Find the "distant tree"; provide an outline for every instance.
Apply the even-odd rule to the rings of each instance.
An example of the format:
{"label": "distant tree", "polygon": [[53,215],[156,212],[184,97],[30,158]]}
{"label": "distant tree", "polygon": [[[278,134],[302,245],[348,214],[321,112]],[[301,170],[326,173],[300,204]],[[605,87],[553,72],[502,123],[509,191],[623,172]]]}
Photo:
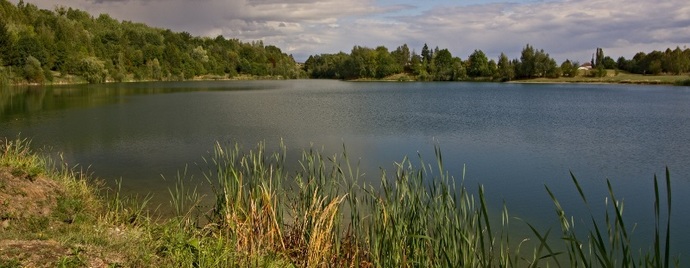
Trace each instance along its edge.
{"label": "distant tree", "polygon": [[431,61],[432,57],[432,53],[429,49],[427,44],[425,43],[422,49],[421,54],[423,64],[429,64]]}
{"label": "distant tree", "polygon": [[457,81],[464,80],[467,78],[467,74],[465,66],[462,60],[458,57],[454,57],[453,60],[453,79],[451,80]]}
{"label": "distant tree", "polygon": [[662,59],[662,66],[665,72],[678,75],[682,73],[688,69],[688,59],[683,55],[683,51],[677,46],[674,50],[668,49],[664,52],[664,55]]}
{"label": "distant tree", "polygon": [[409,67],[411,58],[411,53],[409,48],[406,43],[401,46],[397,47],[394,51],[390,53],[396,64],[400,66],[403,70]]}
{"label": "distant tree", "polygon": [[417,79],[423,81],[430,79],[428,74],[427,69],[422,56],[417,54],[413,51],[411,54],[410,60],[410,64],[409,68],[411,73],[419,78]]}
{"label": "distant tree", "polygon": [[564,77],[573,77],[577,76],[578,72],[579,64],[578,62],[571,62],[571,61],[567,59],[561,64],[560,68]]}
{"label": "distant tree", "polygon": [[38,39],[34,36],[27,32],[22,32],[20,36],[15,45],[11,48],[11,52],[9,54],[10,58],[9,63],[12,65],[23,66],[30,55],[35,58],[40,62],[46,60],[46,52],[43,48]]}
{"label": "distant tree", "polygon": [[377,64],[376,61],[376,51],[370,48],[358,46],[354,46],[352,50],[349,58],[345,63],[344,77],[348,79],[367,78],[372,78],[376,77]]}
{"label": "distant tree", "polygon": [[560,76],[560,70],[556,62],[542,49],[535,51],[534,62],[534,72],[533,77],[541,77],[556,78]]}
{"label": "distant tree", "polygon": [[504,81],[509,81],[514,79],[515,77],[515,72],[513,64],[511,62],[507,56],[503,53],[500,54],[497,65],[497,69],[496,76],[499,80]]}
{"label": "distant tree", "polygon": [[[607,76],[607,69],[604,62],[606,57],[604,56],[603,51],[601,48],[597,48],[597,50],[595,56],[595,61],[592,69],[589,73],[590,76],[595,77],[603,77]],[[612,58],[611,61],[613,61]]]}
{"label": "distant tree", "polygon": [[9,53],[11,50],[13,41],[12,40],[9,32],[7,29],[6,21],[2,18],[0,18],[0,62],[5,62],[9,61]]}
{"label": "distant tree", "polygon": [[621,70],[630,71],[630,61],[625,58],[625,57],[622,56],[617,59],[616,64],[617,68]]}
{"label": "distant tree", "polygon": [[596,68],[604,64],[604,57],[605,59],[604,53],[602,48],[597,48],[595,55],[594,61],[592,64],[594,68]]}
{"label": "distant tree", "polygon": [[608,56],[605,56],[602,61],[602,64],[605,69],[617,69],[617,65],[616,61],[612,58]]}
{"label": "distant tree", "polygon": [[403,66],[400,65],[391,54],[385,46],[380,46],[376,48],[376,65],[377,63],[376,76],[378,78],[383,78],[403,71]]}
{"label": "distant tree", "polygon": [[648,68],[649,72],[654,75],[658,75],[663,71],[662,64],[661,60],[655,59],[649,63]]}
{"label": "distant tree", "polygon": [[162,80],[163,76],[160,64],[158,59],[154,58],[153,60],[147,63],[148,69],[149,67],[150,78],[154,80]]}
{"label": "distant tree", "polygon": [[550,58],[549,57],[546,61],[546,63],[545,70],[543,76],[547,77],[548,78],[557,78],[561,76],[562,71],[554,59]]}
{"label": "distant tree", "polygon": [[527,44],[523,50],[522,49],[520,60],[520,64],[516,66],[516,70],[516,74],[518,78],[530,78],[535,77],[536,73],[535,68],[535,51],[533,47]]}
{"label": "distant tree", "polygon": [[23,73],[24,77],[28,82],[33,83],[37,83],[41,84],[45,82],[45,75],[43,69],[41,68],[41,64],[39,60],[29,55],[25,61],[25,64],[23,69]]}
{"label": "distant tree", "polygon": [[489,68],[488,59],[484,53],[480,50],[474,50],[474,52],[470,55],[468,59],[468,63],[467,74],[471,77],[486,77],[491,76],[491,72]]}
{"label": "distant tree", "polygon": [[452,55],[448,49],[439,50],[434,59],[434,65],[436,71],[434,75],[434,79],[440,81],[452,81],[456,75],[454,71],[456,70],[453,64],[454,63]]}
{"label": "distant tree", "polygon": [[104,64],[102,61],[95,57],[88,57],[83,59],[80,64],[78,70],[80,75],[85,78],[87,82],[92,83],[101,83],[105,82],[108,74]]}
{"label": "distant tree", "polygon": [[489,77],[493,78],[495,75],[498,69],[496,61],[495,61],[492,59],[490,59],[488,63],[488,72],[486,77]]}

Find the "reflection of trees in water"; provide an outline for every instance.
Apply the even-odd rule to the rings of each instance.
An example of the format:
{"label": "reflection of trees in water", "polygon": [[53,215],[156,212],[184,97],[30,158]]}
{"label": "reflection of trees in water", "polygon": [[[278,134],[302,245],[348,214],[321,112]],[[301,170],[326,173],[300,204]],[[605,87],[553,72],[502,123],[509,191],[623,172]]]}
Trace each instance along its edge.
{"label": "reflection of trees in water", "polygon": [[281,81],[266,81],[262,82],[250,81],[190,81],[188,82],[150,82],[134,83],[88,84],[56,86],[20,86],[0,87],[0,118],[5,118],[14,115],[61,109],[91,107],[127,101],[124,97],[131,96],[205,91],[250,90],[275,89]]}
{"label": "reflection of trees in water", "polygon": [[0,90],[0,110],[3,117],[13,115],[19,113],[29,113],[42,110],[43,105],[46,94],[46,91],[35,87],[2,87]]}
{"label": "reflection of trees in water", "polygon": [[123,96],[155,94],[166,93],[191,91],[191,89],[179,88],[133,87],[130,85],[111,84],[102,86],[80,85],[66,87],[22,86],[18,86],[0,87],[0,116],[4,118],[18,114],[22,114],[35,113],[43,111],[73,108],[92,107],[124,101]]}

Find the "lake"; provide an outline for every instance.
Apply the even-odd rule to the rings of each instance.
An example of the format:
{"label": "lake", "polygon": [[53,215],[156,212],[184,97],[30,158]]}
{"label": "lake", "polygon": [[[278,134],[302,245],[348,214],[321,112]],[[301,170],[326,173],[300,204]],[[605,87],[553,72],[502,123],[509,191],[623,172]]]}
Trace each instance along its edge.
{"label": "lake", "polygon": [[[378,181],[381,168],[389,170],[406,155],[415,160],[419,154],[428,162],[434,162],[434,145],[440,145],[448,172],[460,181],[466,165],[465,183],[471,189],[484,184],[490,209],[499,213],[504,199],[511,214],[543,227],[559,228],[552,204],[543,185],[552,189],[567,212],[582,213],[584,207],[570,178],[570,170],[578,177],[591,204],[603,207],[607,194],[606,179],[610,179],[618,198],[624,200],[626,222],[637,222],[639,239],[651,239],[653,224],[653,175],[663,178],[666,165],[671,171],[674,203],[673,226],[680,227],[690,220],[689,198],[690,188],[690,89],[686,87],[625,85],[559,84],[342,82],[326,80],[294,80],[290,81],[233,81],[134,83],[0,89],[0,137],[23,137],[32,139],[33,147],[61,153],[70,166],[78,164],[113,186],[116,179],[122,178],[124,191],[141,194],[155,193],[155,200],[166,204],[168,187],[173,185],[175,173],[187,167],[193,175],[217,141],[226,145],[236,142],[248,149],[264,140],[269,150],[276,149],[281,139],[287,144],[289,161],[296,162],[301,151],[313,147],[324,151],[325,155],[340,153],[344,145],[354,163],[358,160],[367,180]],[[690,232],[682,228],[673,228],[673,249],[687,252]]]}

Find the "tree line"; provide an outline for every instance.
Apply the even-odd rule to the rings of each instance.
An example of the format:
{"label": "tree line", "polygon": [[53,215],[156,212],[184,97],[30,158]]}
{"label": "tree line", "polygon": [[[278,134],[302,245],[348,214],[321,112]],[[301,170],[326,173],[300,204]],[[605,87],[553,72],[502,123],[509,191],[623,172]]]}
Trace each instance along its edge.
{"label": "tree line", "polygon": [[57,7],[54,11],[41,9],[21,1],[15,6],[6,0],[0,0],[0,79],[14,83],[28,82],[33,83],[51,82],[55,76],[75,75],[82,77],[91,83],[110,81],[143,80],[183,80],[203,76],[219,78],[230,78],[240,75],[265,76],[295,78],[302,76],[303,72],[292,57],[282,52],[278,47],[257,42],[243,42],[236,39],[195,37],[186,32],[180,32],[150,27],[144,24],[115,20],[105,13],[95,17],[86,12],[66,7]]}
{"label": "tree line", "polygon": [[[401,78],[425,81],[459,81],[464,80],[507,81],[517,79],[571,77],[582,75],[578,70],[580,62],[566,60],[559,65],[542,49],[537,49],[528,44],[523,49],[519,58],[510,59],[503,53],[496,59],[489,59],[482,50],[476,50],[464,60],[451,54],[448,49],[431,48],[425,43],[419,54],[405,44],[391,51],[383,45],[375,48],[354,46],[349,53],[311,55],[301,68],[291,56],[272,45],[264,45],[262,41],[248,42],[218,36],[214,38],[195,37],[188,33],[150,27],[144,24],[115,20],[105,13],[95,17],[84,11],[58,6],[53,11],[40,9],[36,6],[19,1],[16,6],[5,0],[0,0],[0,83],[41,83],[50,82],[57,77],[79,76],[91,83],[138,80],[182,80],[200,77],[208,79],[235,77],[239,75],[288,78],[379,79],[402,74]],[[620,58],[614,60],[598,48],[589,65],[592,69],[584,74],[591,76],[606,76],[608,70],[613,69],[642,74],[681,74],[690,72],[690,49],[677,48],[664,51],[639,52],[631,59]]]}
{"label": "tree line", "polygon": [[[639,51],[630,61],[621,56],[617,61],[604,54],[603,49],[597,48],[590,62],[581,65],[578,61],[565,60],[560,65],[542,49],[536,49],[528,44],[522,49],[520,58],[510,59],[502,52],[497,61],[488,58],[482,50],[476,50],[465,60],[453,56],[448,49],[430,49],[426,43],[419,54],[405,44],[390,52],[384,45],[374,48],[354,46],[350,54],[342,52],[334,54],[322,54],[310,56],[303,66],[310,78],[351,79],[379,79],[402,73],[413,79],[423,81],[461,81],[465,80],[506,81],[519,79],[573,77],[580,75],[602,77],[607,75],[607,70],[613,69],[642,74],[681,74],[690,72],[690,49],[681,50],[678,46],[675,50],[668,49],[664,52],[654,51],[648,54]],[[586,71],[580,73],[580,68],[586,66]]]}

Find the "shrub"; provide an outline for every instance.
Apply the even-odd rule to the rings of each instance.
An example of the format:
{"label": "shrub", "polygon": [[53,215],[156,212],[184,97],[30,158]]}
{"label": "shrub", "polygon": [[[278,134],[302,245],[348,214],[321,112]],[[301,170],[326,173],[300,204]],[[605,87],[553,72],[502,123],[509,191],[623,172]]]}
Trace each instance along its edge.
{"label": "shrub", "polygon": [[95,57],[88,57],[81,60],[78,67],[78,74],[83,76],[86,81],[90,83],[104,83],[108,74],[106,69],[104,63]]}
{"label": "shrub", "polygon": [[28,82],[33,83],[44,83],[45,79],[44,71],[41,67],[41,64],[39,60],[32,56],[28,56],[25,64],[23,69],[24,77]]}

